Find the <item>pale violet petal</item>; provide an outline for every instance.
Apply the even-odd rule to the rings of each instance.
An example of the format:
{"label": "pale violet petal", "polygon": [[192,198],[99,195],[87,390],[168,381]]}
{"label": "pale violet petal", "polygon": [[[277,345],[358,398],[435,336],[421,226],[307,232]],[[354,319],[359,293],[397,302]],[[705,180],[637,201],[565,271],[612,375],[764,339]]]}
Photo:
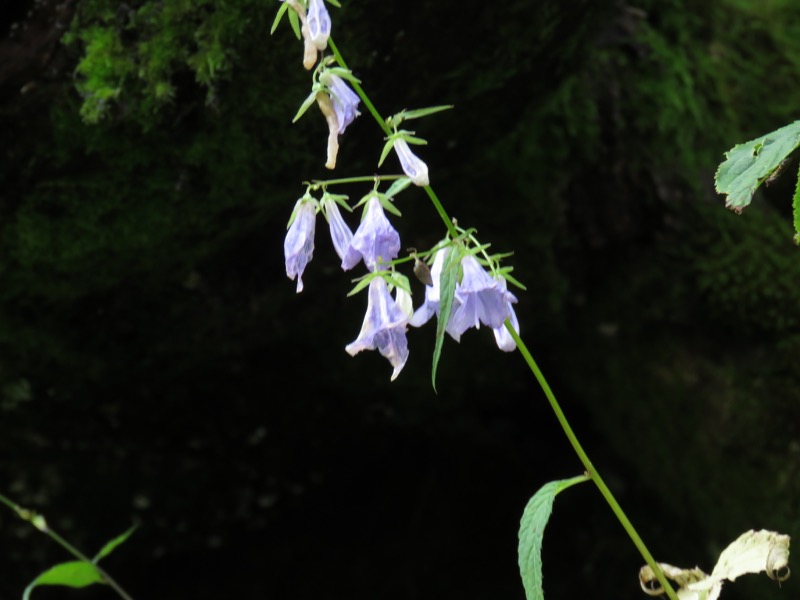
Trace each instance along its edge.
{"label": "pale violet petal", "polygon": [[408,318],[405,312],[392,297],[388,290],[386,282],[382,277],[374,277],[370,282],[368,293],[368,308],[358,338],[344,349],[352,356],[364,350],[371,350],[378,349],[381,355],[388,359],[393,368],[392,380],[394,380],[403,368],[409,355],[406,336]]}
{"label": "pale violet petal", "polygon": [[416,186],[425,186],[429,185],[428,166],[411,151],[406,140],[400,138],[394,141],[394,148],[397,154],[404,172]]}
{"label": "pale violet petal", "polygon": [[284,243],[285,264],[287,276],[293,280],[297,277],[297,294],[303,290],[302,275],[306,266],[311,260],[313,256],[316,217],[314,203],[301,198],[296,205],[296,215],[289,228]]}

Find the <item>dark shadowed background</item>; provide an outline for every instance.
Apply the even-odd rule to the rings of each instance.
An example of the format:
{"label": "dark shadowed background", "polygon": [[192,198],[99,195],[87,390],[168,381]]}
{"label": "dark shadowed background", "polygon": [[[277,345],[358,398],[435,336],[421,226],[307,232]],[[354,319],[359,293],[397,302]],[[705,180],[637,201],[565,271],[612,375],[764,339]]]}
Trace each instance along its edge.
{"label": "dark shadowed background", "polygon": [[[104,563],[134,598],[523,599],[516,554],[518,522],[528,499],[542,484],[583,472],[540,390],[518,354],[500,353],[489,331],[469,331],[459,344],[446,340],[435,394],[429,382],[434,325],[409,332],[410,359],[395,383],[388,362],[373,351],[350,358],[343,349],[359,332],[367,298],[346,296],[355,272],[342,273],[321,219],[302,294],[285,275],[282,245],[289,216],[306,180],[325,177],[325,122],[314,106],[294,125],[290,121],[309,90],[310,76],[301,66],[302,47],[285,22],[270,36],[277,0],[5,0],[0,15],[0,493],[45,515],[54,529],[90,554],[135,522],[140,529]],[[737,216],[713,190],[713,173],[729,148],[795,120],[800,88],[800,5],[792,1],[584,0],[417,2],[345,0],[331,11],[336,43],[381,113],[452,103],[454,109],[409,124],[430,143],[417,149],[448,212],[497,252],[513,251],[514,275],[527,286],[516,307],[522,334],[595,463],[659,561],[711,571],[721,549],[747,529],[769,528],[795,536],[800,524],[800,396],[796,366],[800,349],[800,256],[792,241],[791,202],[797,164]],[[544,539],[544,587],[548,598],[644,598],[636,578],[643,561],[597,491],[586,483],[559,495]],[[66,552],[7,510],[0,513],[0,600],[18,599],[27,583]],[[336,177],[374,174],[384,139],[364,109],[342,138]],[[430,248],[445,232],[425,193],[413,188],[397,198],[402,247]],[[791,598],[799,593],[796,578],[779,586],[762,575],[745,577],[723,589],[724,598]],[[42,589],[35,598],[112,598],[111,589]],[[356,201],[370,188],[354,185],[345,191]],[[380,172],[399,171],[393,155]]]}

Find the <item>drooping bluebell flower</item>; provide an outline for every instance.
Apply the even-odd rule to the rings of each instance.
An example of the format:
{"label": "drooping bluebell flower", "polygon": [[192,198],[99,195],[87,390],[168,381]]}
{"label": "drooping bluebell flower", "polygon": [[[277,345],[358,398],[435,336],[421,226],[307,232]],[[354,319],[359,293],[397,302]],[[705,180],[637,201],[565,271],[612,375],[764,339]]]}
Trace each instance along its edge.
{"label": "drooping bluebell flower", "polygon": [[369,270],[372,271],[378,268],[387,268],[379,263],[391,261],[398,256],[400,248],[400,237],[385,215],[379,197],[373,194],[368,201],[364,218],[355,233],[346,252],[342,262],[342,268],[346,271],[352,268],[362,259]]}
{"label": "drooping bluebell flower", "polygon": [[500,327],[509,315],[508,292],[498,281],[490,276],[473,255],[468,254],[462,259],[461,264],[463,274],[461,281],[456,288],[455,296],[460,305],[453,312],[448,326],[452,328],[452,336],[458,340],[465,331],[472,327],[478,328],[483,324],[493,329]]}
{"label": "drooping bluebell flower", "polygon": [[410,149],[407,141],[401,138],[397,138],[394,142],[393,146],[399,158],[403,171],[411,180],[416,186],[425,186],[429,185],[429,181],[428,168],[425,162],[418,158]]}
{"label": "drooping bluebell flower", "polygon": [[329,128],[326,167],[330,169],[335,169],[339,146],[338,136],[342,134],[350,123],[360,114],[357,109],[360,99],[350,88],[343,78],[328,71],[323,71],[319,79],[324,88],[316,94],[316,101],[323,115],[326,119]]}
{"label": "drooping bluebell flower", "polygon": [[338,133],[341,135],[360,113],[357,109],[360,102],[360,98],[350,87],[342,77],[332,73],[327,73],[328,80],[326,83],[330,91],[330,95],[337,118],[339,128]]}
{"label": "drooping bluebell flower", "polygon": [[331,20],[329,14],[325,5],[324,0],[309,0],[307,16],[308,33],[311,41],[319,51],[326,50],[331,31]]}
{"label": "drooping bluebell flower", "polygon": [[[301,32],[304,43],[304,49],[303,64],[305,69],[310,70],[316,64],[319,53],[324,48],[319,48],[313,39],[309,25],[306,9],[296,0],[279,0],[285,2],[298,16],[301,22]],[[325,38],[325,43],[327,47],[327,38]],[[321,24],[318,18],[317,25]],[[330,26],[328,24],[328,33]],[[320,27],[316,28],[321,31]]]}
{"label": "drooping bluebell flower", "polygon": [[[493,329],[494,336],[499,349],[506,352],[510,352],[516,350],[516,343],[506,328],[504,324],[499,327]],[[498,280],[505,293],[507,308],[509,312],[509,318],[513,329],[518,335],[520,330],[518,320],[512,304],[517,302],[516,296],[507,290],[507,284],[505,278],[499,278]]]}
{"label": "drooping bluebell flower", "polygon": [[313,255],[316,215],[316,202],[311,196],[305,195],[297,201],[289,225],[284,244],[285,263],[287,276],[293,280],[297,277],[297,294],[303,290],[302,275],[306,266],[311,260]]}
{"label": "drooping bluebell flower", "polygon": [[349,247],[353,237],[353,233],[349,227],[344,221],[336,201],[330,195],[325,194],[320,203],[321,208],[329,224],[332,241],[335,249],[340,258],[343,259]]}
{"label": "drooping bluebell flower", "polygon": [[394,369],[391,380],[395,379],[403,368],[409,356],[406,334],[408,315],[391,295],[385,280],[382,276],[376,276],[370,281],[368,293],[368,306],[361,330],[356,340],[346,346],[346,350],[352,357],[363,350],[379,350],[380,354],[389,360]]}

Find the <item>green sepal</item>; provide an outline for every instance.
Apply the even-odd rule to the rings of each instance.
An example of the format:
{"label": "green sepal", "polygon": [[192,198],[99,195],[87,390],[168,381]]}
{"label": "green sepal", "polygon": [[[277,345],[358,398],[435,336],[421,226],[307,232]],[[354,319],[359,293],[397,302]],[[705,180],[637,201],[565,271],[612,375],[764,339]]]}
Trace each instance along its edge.
{"label": "green sepal", "polygon": [[422,138],[417,137],[409,134],[402,134],[400,137],[410,144],[417,145],[427,145],[428,142]]}
{"label": "green sepal", "polygon": [[334,201],[340,206],[352,214],[353,210],[347,202],[349,196],[342,194],[335,194],[325,191],[323,194],[322,199],[329,198]]}
{"label": "green sepal", "polygon": [[354,76],[350,70],[340,67],[328,67],[326,71],[348,81],[352,83],[361,83],[361,80]]}
{"label": "green sepal", "polygon": [[292,123],[295,123],[310,107],[316,100],[317,92],[316,90],[312,90],[308,97],[304,100],[297,113],[292,120]]}
{"label": "green sepal", "polygon": [[544,529],[550,517],[555,497],[561,491],[575,484],[580,483],[589,479],[588,475],[582,475],[566,480],[552,481],[541,487],[528,502],[525,508],[520,522],[518,552],[518,563],[527,600],[544,600],[542,584],[542,567],[541,554]]}
{"label": "green sepal", "polygon": [[289,13],[289,21],[297,39],[302,41],[301,27],[299,17],[295,11],[291,10]]}
{"label": "green sepal", "polygon": [[788,155],[800,145],[800,120],[746,143],[737,145],[725,154],[726,160],[719,166],[715,176],[715,188],[718,193],[726,195],[725,206],[735,211],[739,212],[750,203],[757,188],[769,178],[781,165]]}
{"label": "green sepal", "polygon": [[407,293],[412,294],[410,283],[408,277],[396,271],[392,271],[392,272],[387,278],[388,283],[407,292]]}
{"label": "green sepal", "polygon": [[270,35],[274,34],[283,16],[289,8],[286,3],[282,3],[276,15],[270,30]]}
{"label": "green sepal", "polygon": [[399,193],[408,187],[411,183],[411,179],[407,176],[403,176],[396,180],[392,184],[385,193],[386,196],[391,198]]}
{"label": "green sepal", "polygon": [[394,205],[390,198],[387,194],[376,192],[372,193],[377,196],[380,202],[382,207],[387,211],[399,217],[402,217],[402,215],[398,208]]}
{"label": "green sepal", "polygon": [[304,196],[297,200],[294,206],[287,225],[287,231],[296,218],[299,209],[302,203],[309,201],[315,203],[315,210],[319,210],[319,206],[317,200],[307,192]]}
{"label": "green sepal", "polygon": [[361,278],[352,280],[358,283],[348,292],[347,297],[350,297],[356,294],[368,286],[372,278],[379,275],[377,272],[373,272],[366,275]]}
{"label": "green sepal", "polygon": [[327,2],[328,3],[338,8],[341,8],[341,5],[339,1],[337,0],[326,0]]}
{"label": "green sepal", "polygon": [[391,137],[384,146],[379,159],[378,166],[379,168],[385,160],[388,155],[391,151],[393,147],[395,139],[394,137]]}
{"label": "green sepal", "polygon": [[439,361],[441,356],[447,324],[451,314],[462,255],[462,249],[460,245],[453,245],[449,251],[440,275],[440,309],[438,318],[432,369],[432,385],[436,392],[436,375]]}
{"label": "green sepal", "polygon": [[498,270],[498,274],[500,274],[506,281],[511,283],[518,288],[526,291],[527,287],[511,275],[510,273],[512,269],[509,267],[507,268],[502,268]]}

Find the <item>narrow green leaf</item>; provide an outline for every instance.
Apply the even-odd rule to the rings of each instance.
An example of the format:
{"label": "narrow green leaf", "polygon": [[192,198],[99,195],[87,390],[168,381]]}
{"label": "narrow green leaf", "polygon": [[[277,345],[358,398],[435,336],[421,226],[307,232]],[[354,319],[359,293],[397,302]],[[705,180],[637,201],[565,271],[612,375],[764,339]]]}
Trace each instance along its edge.
{"label": "narrow green leaf", "polygon": [[432,369],[432,385],[436,392],[436,373],[442,350],[447,324],[451,314],[461,257],[460,246],[452,246],[448,253],[440,275],[440,309],[438,319]]}
{"label": "narrow green leaf", "polygon": [[103,577],[94,565],[90,563],[81,561],[73,561],[69,562],[57,564],[41,574],[25,589],[23,596],[23,600],[28,600],[33,589],[41,585],[60,585],[75,588],[81,588],[97,583],[104,583]]}
{"label": "narrow green leaf", "polygon": [[301,27],[299,18],[297,14],[293,9],[289,13],[289,18],[291,26],[298,40],[302,39]]}
{"label": "narrow green leaf", "polygon": [[354,76],[350,70],[342,67],[328,67],[327,72],[338,75],[338,76],[351,82],[352,83],[361,83],[361,80]]}
{"label": "narrow green leaf", "polygon": [[125,542],[136,529],[138,525],[134,525],[128,529],[128,530],[106,543],[97,554],[92,561],[96,563],[103,558],[107,556],[117,548],[120,545]]}
{"label": "narrow green leaf", "polygon": [[407,177],[401,177],[393,182],[389,189],[385,193],[386,196],[391,198],[408,187],[411,183],[411,179]]}
{"label": "narrow green leaf", "polygon": [[392,149],[394,144],[394,139],[391,139],[386,142],[379,158],[378,167],[380,167]]}
{"label": "narrow green leaf", "polygon": [[341,8],[341,5],[339,1],[337,0],[327,0],[327,4],[328,3],[338,8]]}
{"label": "narrow green leaf", "polygon": [[418,118],[453,108],[453,105],[440,105],[437,106],[407,111],[403,112],[403,119],[406,120],[414,119]]}
{"label": "narrow green leaf", "polygon": [[541,548],[542,546],[544,529],[550,517],[555,497],[559,492],[566,488],[589,479],[586,474],[566,480],[552,481],[541,487],[528,502],[524,510],[520,523],[518,553],[518,562],[527,600],[543,600]]}
{"label": "narrow green leaf", "polygon": [[779,168],[788,155],[800,145],[800,120],[746,143],[737,145],[725,154],[726,160],[720,164],[715,176],[715,188],[718,193],[727,195],[725,203],[727,208],[739,212],[750,203],[757,188],[768,179],[771,174]]}
{"label": "narrow green leaf", "polygon": [[402,135],[402,139],[406,140],[408,144],[421,145],[427,145],[428,142],[424,139],[411,135]]}
{"label": "narrow green leaf", "polygon": [[353,296],[368,286],[372,278],[373,277],[367,276],[357,281],[358,282],[351,290],[347,295],[347,297]]}
{"label": "narrow green leaf", "polygon": [[308,109],[316,100],[317,90],[313,90],[309,95],[304,101],[297,113],[292,120],[292,123],[296,122]]}
{"label": "narrow green leaf", "polygon": [[270,30],[271,36],[275,32],[283,16],[288,8],[288,4],[282,3],[277,13]]}

